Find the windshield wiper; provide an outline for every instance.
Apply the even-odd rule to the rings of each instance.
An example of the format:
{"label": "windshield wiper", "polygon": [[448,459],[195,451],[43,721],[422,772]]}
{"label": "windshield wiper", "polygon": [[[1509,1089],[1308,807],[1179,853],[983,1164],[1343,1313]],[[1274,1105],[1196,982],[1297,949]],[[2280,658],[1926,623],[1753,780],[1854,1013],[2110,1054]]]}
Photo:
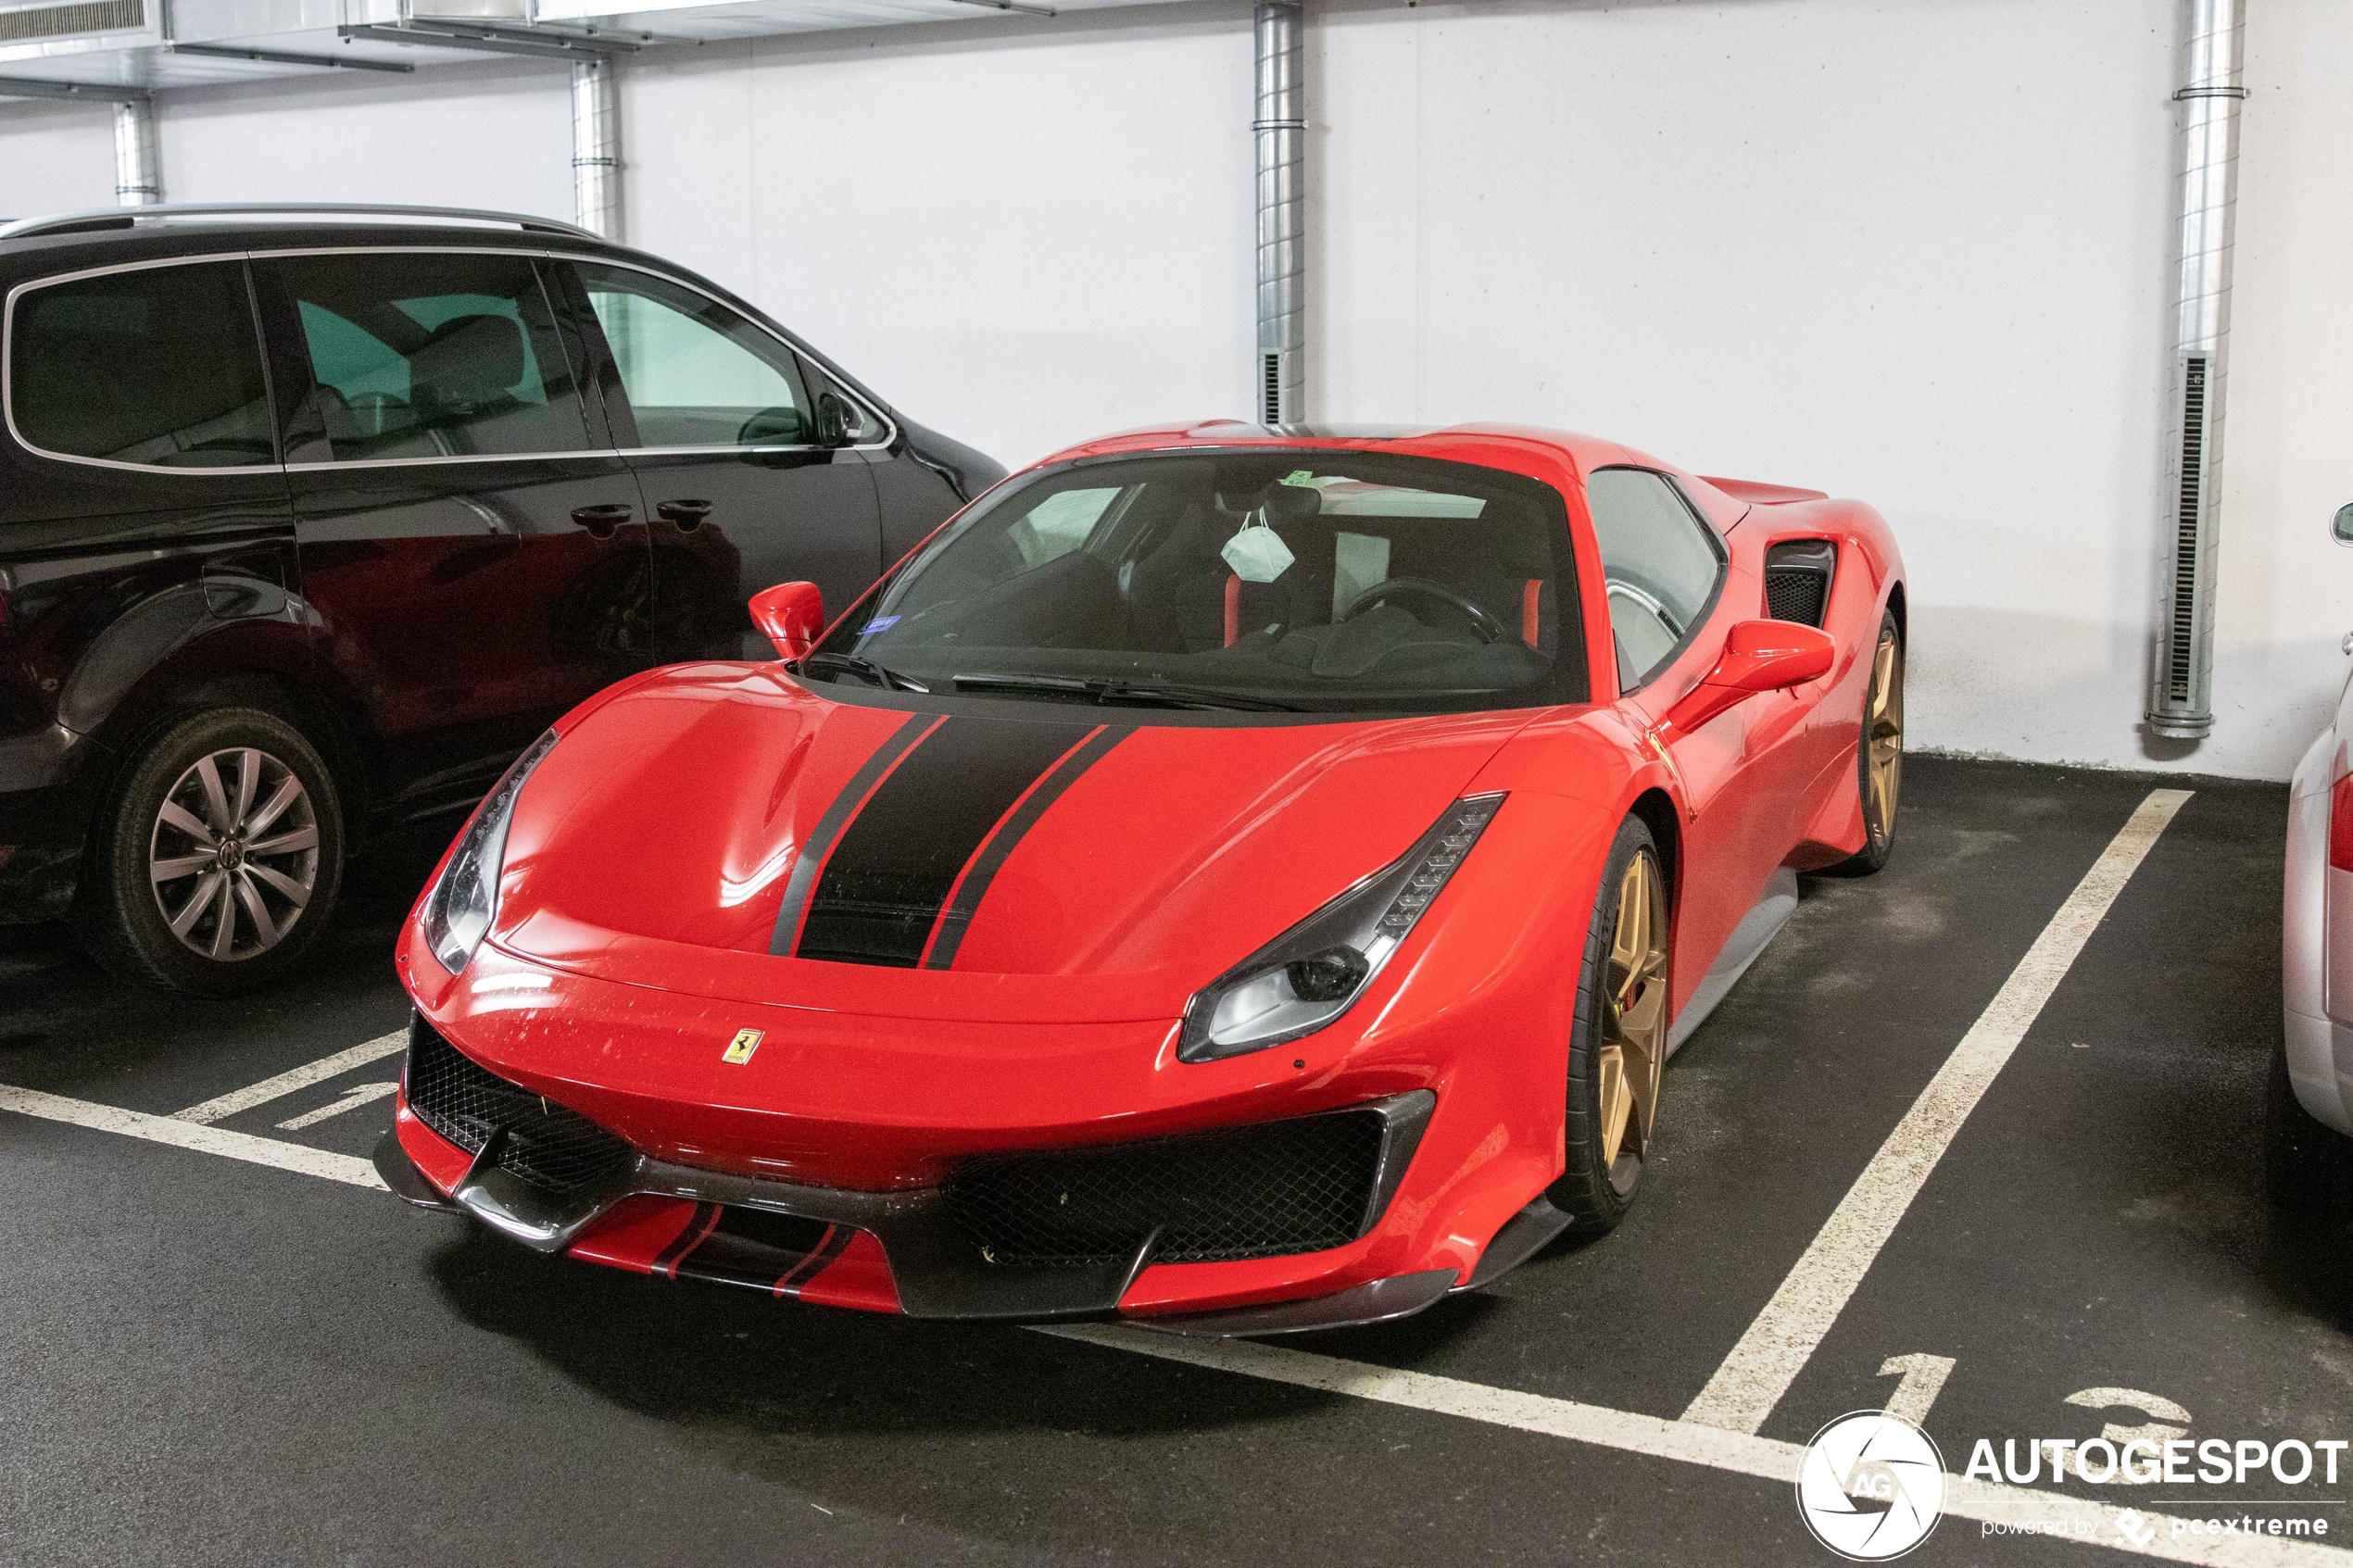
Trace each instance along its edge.
{"label": "windshield wiper", "polygon": [[958,690],[996,691],[1064,697],[1107,705],[1128,705],[1202,709],[1231,709],[1253,711],[1306,711],[1301,705],[1245,696],[1222,689],[1161,682],[1134,682],[1120,678],[1087,678],[1004,673],[960,673],[952,678]]}
{"label": "windshield wiper", "polygon": [[804,670],[813,667],[838,670],[866,677],[885,688],[929,694],[928,686],[875,661],[860,656],[820,650],[805,656],[799,664]]}

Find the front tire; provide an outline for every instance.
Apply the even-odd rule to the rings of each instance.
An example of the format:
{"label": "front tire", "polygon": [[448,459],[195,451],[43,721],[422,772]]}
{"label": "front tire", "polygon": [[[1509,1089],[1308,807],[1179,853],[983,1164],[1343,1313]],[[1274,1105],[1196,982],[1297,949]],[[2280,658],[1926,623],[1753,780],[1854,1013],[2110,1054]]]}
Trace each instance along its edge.
{"label": "front tire", "polygon": [[162,726],[139,747],[107,798],[91,842],[79,903],[84,935],[105,967],[120,978],[203,995],[230,995],[266,985],[299,962],[324,930],[339,888],[345,839],[339,797],[324,760],[300,732],[272,713],[255,709],[225,709],[195,714]]}
{"label": "front tire", "polygon": [[1622,822],[1605,864],[1582,956],[1568,1062],[1565,1130],[1565,1171],[1546,1195],[1579,1232],[1597,1233],[1616,1227],[1631,1205],[1654,1146],[1657,1103],[1669,1035],[1670,922],[1667,889],[1653,834],[1638,818]]}

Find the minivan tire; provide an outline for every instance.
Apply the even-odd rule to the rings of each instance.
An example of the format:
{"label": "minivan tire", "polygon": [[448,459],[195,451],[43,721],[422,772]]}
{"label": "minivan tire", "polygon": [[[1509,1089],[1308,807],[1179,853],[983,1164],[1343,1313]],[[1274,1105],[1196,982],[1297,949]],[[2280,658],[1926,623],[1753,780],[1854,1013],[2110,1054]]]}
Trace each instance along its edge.
{"label": "minivan tire", "polygon": [[86,941],[104,966],[119,978],[200,995],[225,996],[266,985],[300,962],[324,931],[339,891],[345,837],[340,795],[321,755],[292,723],[263,709],[232,707],[161,722],[142,738],[102,803],[84,866],[76,909]]}

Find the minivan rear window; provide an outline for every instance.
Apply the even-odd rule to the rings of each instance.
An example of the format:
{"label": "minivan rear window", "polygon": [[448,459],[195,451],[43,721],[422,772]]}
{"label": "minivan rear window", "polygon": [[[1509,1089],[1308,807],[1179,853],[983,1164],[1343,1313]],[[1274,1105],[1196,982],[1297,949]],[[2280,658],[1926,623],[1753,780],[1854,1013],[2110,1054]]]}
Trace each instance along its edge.
{"label": "minivan rear window", "polygon": [[336,461],[373,461],[578,452],[591,445],[580,397],[533,263],[526,257],[491,253],[437,254],[384,253],[291,257],[264,263],[282,279],[298,311],[328,444]]}
{"label": "minivan rear window", "polygon": [[31,289],[17,298],[8,323],[8,415],[19,440],[36,450],[65,457],[171,468],[270,465],[277,460],[256,321],[242,262],[226,261],[137,269]]}

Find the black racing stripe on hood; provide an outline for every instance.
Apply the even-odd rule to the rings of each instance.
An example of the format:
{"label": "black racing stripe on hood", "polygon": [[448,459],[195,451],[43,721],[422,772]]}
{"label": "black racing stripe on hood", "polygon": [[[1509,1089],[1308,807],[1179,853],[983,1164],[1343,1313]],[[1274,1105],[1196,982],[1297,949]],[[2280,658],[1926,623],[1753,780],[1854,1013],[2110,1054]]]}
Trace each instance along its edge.
{"label": "black racing stripe on hood", "polygon": [[1134,731],[1134,726],[1105,726],[1063,758],[1011,811],[975,857],[940,919],[929,952],[922,959],[925,969],[950,969],[965,935],[999,869],[1025,836],[1077,778]]}
{"label": "black racing stripe on hood", "polygon": [[772,935],[770,953],[780,956],[791,953],[801,926],[803,914],[819,872],[851,814],[874,789],[876,782],[906,750],[940,721],[925,722],[912,714],[878,746],[829,805],[798,854]]}
{"label": "black racing stripe on hood", "polygon": [[1095,731],[1094,724],[957,717],[939,721],[887,775],[848,825],[819,875],[794,952],[801,958],[915,968],[960,873],[1004,815],[1054,763]]}

